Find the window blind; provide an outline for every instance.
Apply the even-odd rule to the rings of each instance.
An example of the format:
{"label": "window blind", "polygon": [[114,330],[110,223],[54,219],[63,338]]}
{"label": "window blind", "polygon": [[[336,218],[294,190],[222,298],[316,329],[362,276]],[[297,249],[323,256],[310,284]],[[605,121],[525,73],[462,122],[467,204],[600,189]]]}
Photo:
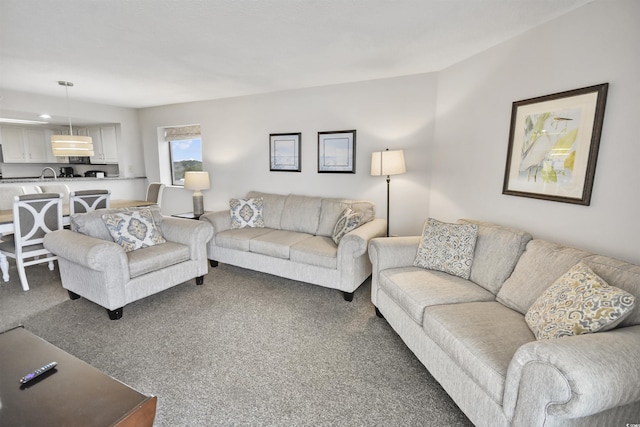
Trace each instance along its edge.
{"label": "window blind", "polygon": [[192,139],[200,137],[200,125],[188,125],[190,126],[171,127],[165,128],[165,141],[181,140]]}

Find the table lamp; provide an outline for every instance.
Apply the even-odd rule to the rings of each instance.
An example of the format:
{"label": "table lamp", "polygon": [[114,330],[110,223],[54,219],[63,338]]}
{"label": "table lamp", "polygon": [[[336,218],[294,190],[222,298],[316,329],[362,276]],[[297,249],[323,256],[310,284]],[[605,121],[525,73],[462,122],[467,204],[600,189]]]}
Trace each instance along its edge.
{"label": "table lamp", "polygon": [[200,190],[205,190],[210,188],[209,172],[195,171],[185,172],[184,183],[184,189],[194,190],[193,199],[193,213],[197,216],[204,214],[204,209],[203,196]]}
{"label": "table lamp", "polygon": [[387,149],[384,151],[372,153],[371,170],[371,176],[386,176],[387,188],[387,226],[386,235],[389,236],[389,211],[390,189],[390,175],[402,174],[406,172],[403,150],[396,150],[390,151]]}

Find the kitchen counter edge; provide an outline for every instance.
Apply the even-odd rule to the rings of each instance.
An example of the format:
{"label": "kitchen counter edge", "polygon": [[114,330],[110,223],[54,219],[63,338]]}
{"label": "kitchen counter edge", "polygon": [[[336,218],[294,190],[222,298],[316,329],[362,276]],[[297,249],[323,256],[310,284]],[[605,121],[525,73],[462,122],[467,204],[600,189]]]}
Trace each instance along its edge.
{"label": "kitchen counter edge", "polygon": [[103,178],[89,177],[63,177],[55,179],[51,178],[4,178],[0,179],[0,184],[7,184],[30,183],[48,183],[63,182],[86,181],[95,181],[118,180],[145,179],[147,179],[145,176],[141,177],[110,177],[108,176]]}

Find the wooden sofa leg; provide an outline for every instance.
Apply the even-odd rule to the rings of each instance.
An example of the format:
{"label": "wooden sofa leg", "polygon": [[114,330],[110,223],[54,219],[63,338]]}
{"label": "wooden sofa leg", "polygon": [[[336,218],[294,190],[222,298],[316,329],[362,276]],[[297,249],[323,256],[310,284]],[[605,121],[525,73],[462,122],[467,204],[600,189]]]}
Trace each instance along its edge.
{"label": "wooden sofa leg", "polygon": [[204,281],[204,276],[200,276],[196,277],[196,285],[203,285]]}
{"label": "wooden sofa leg", "polygon": [[343,292],[343,296],[345,301],[351,302],[353,300],[354,292],[349,293],[347,292]]}
{"label": "wooden sofa leg", "polygon": [[68,294],[70,299],[73,300],[79,299],[80,297],[81,296],[77,294],[69,290],[68,289]]}
{"label": "wooden sofa leg", "polygon": [[218,261],[214,260],[209,260],[210,265],[213,269],[214,268],[218,266]]}
{"label": "wooden sofa leg", "polygon": [[375,307],[375,312],[377,317],[384,319],[384,318],[383,314],[379,311],[378,307]]}
{"label": "wooden sofa leg", "polygon": [[106,309],[109,315],[110,320],[117,320],[121,318],[123,313],[123,307],[120,307],[120,308],[113,310]]}

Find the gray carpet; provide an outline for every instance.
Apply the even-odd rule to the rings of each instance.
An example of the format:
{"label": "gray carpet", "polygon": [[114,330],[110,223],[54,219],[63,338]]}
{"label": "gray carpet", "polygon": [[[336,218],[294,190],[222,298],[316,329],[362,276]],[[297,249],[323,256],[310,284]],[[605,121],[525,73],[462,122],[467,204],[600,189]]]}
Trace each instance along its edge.
{"label": "gray carpet", "polygon": [[[340,292],[221,264],[218,268],[211,269],[202,287],[192,281],[126,306],[122,320],[110,321],[104,309],[83,299],[69,301],[56,273],[35,266],[28,270],[34,284],[27,294],[4,283],[0,289],[0,330],[21,322],[29,330],[106,373],[141,391],[159,397],[155,426],[296,426],[300,425],[327,426],[471,426],[467,419],[383,319],[377,318],[370,300],[370,282],[366,282],[356,291],[353,303],[345,302]],[[25,300],[34,299],[26,317],[4,315],[12,299]]]}

